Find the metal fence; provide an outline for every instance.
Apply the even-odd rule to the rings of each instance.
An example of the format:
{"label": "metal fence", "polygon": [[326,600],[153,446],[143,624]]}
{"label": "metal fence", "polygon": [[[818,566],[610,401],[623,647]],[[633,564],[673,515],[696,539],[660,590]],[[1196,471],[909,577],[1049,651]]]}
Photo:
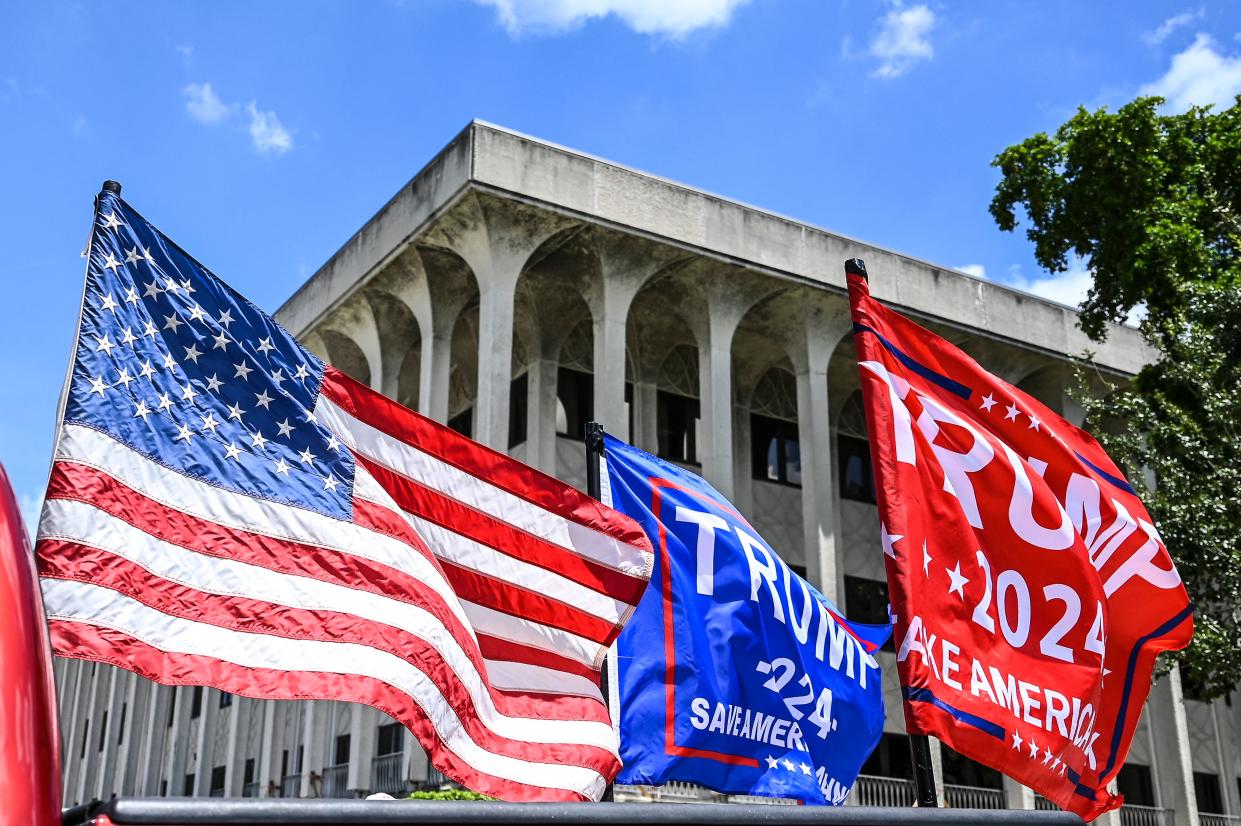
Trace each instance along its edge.
{"label": "metal fence", "polygon": [[282,776],[280,787],[280,797],[285,798],[296,798],[300,796],[302,774],[291,774]]}
{"label": "metal fence", "polygon": [[347,788],[348,774],[348,764],[341,764],[323,768],[320,790],[320,797],[327,798],[346,798],[351,797]]}
{"label": "metal fence", "polygon": [[945,800],[947,805],[953,808],[972,809],[1007,809],[1005,795],[1002,789],[995,789],[949,784],[944,784]]}
{"label": "metal fence", "polygon": [[1164,808],[1153,807],[1125,804],[1120,810],[1120,819],[1123,826],[1173,826],[1173,810]]}
{"label": "metal fence", "polygon": [[1218,813],[1207,813],[1199,812],[1199,820],[1200,826],[1238,826],[1241,822],[1241,816]]}
{"label": "metal fence", "polygon": [[258,798],[261,786],[260,782],[251,782],[243,785],[242,793],[242,797],[247,798]]}
{"label": "metal fence", "polygon": [[385,793],[397,797],[405,796],[407,789],[407,784],[402,775],[403,753],[398,752],[373,758],[371,765],[371,775],[370,792],[375,793]]}
{"label": "metal fence", "polygon": [[895,807],[912,807],[917,797],[912,780],[900,778],[892,778],[876,776],[859,775],[852,791],[852,801],[862,806]]}

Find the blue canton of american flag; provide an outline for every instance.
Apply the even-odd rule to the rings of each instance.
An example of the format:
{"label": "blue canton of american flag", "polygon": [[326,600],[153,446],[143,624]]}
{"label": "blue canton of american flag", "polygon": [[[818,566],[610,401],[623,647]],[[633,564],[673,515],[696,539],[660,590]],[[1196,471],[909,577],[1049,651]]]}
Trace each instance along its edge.
{"label": "blue canton of american flag", "polygon": [[269,317],[224,285],[105,188],[97,203],[77,344],[35,549],[53,649],[59,655],[117,664],[165,684],[207,685],[256,698],[339,700],[373,705],[410,728],[440,772],[472,789],[507,800],[596,800],[619,768],[618,741],[599,687],[602,658],[640,600],[654,564],[650,546],[638,524],[578,491],[408,410],[316,359]]}
{"label": "blue canton of american flag", "polygon": [[325,365],[275,322],[218,279],[152,227],[111,191],[101,193],[92,242],[73,374],[63,419],[102,430],[161,464],[213,484],[347,519],[354,472],[354,460],[335,435],[317,422],[313,410]]}

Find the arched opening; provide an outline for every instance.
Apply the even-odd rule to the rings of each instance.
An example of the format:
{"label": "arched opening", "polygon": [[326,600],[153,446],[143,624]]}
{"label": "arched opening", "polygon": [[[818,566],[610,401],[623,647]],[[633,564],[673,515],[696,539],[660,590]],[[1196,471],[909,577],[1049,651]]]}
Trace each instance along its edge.
{"label": "arched opening", "polygon": [[448,400],[446,425],[466,436],[473,436],[473,411],[477,396],[478,338],[479,306],[476,300],[461,312],[454,325],[451,340],[451,363],[448,382]]}
{"label": "arched opening", "polygon": [[657,379],[657,452],[660,457],[684,464],[699,465],[698,446],[700,434],[700,417],[698,348],[682,344],[673,347],[661,363]]}
{"label": "arched opening", "polygon": [[364,385],[370,386],[371,374],[368,362],[361,348],[349,337],[335,330],[325,329],[318,332],[326,347],[330,363],[335,367]]}

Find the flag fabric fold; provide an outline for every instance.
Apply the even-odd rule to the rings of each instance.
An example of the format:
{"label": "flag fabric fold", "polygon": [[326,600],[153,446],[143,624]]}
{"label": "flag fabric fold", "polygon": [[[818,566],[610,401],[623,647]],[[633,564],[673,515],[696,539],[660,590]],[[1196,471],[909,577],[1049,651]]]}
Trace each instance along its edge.
{"label": "flag fabric fold", "polygon": [[1156,653],[1185,647],[1192,636],[1192,609],[1170,556],[1133,487],[1094,439],[1035,399],[989,373],[957,348],[872,299],[865,277],[850,272],[848,282],[895,625],[899,670],[909,731],[937,736],[957,751],[1006,773],[1064,808],[1090,820],[1122,803],[1105,788],[1122,766],[1149,690]]}
{"label": "flag fabric fold", "polygon": [[79,326],[36,549],[55,653],[116,664],[166,684],[206,685],[256,698],[345,700],[373,705],[409,727],[442,773],[477,791],[508,800],[596,800],[619,769],[619,746],[599,686],[602,659],[639,601],[654,564],[650,545],[639,525],[566,485],[420,416],[321,362],[276,323],[183,252],[110,191],[98,200]]}
{"label": "flag fabric fold", "polygon": [[681,781],[697,783],[720,792],[791,798],[810,804],[840,805],[846,800],[861,767],[882,735],[884,716],[882,677],[874,653],[889,637],[890,627],[849,623],[825,596],[789,567],[719,492],[698,476],[609,436],[606,440],[605,500],[635,519],[647,532],[657,553],[652,585],[618,643],[623,770],[617,782],[645,785]]}

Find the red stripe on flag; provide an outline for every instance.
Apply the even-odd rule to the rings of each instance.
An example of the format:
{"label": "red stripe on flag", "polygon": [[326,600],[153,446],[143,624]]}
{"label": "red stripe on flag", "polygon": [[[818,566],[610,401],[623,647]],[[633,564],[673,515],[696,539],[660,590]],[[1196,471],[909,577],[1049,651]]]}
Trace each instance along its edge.
{"label": "red stripe on flag", "polygon": [[[413,577],[387,565],[336,551],[229,528],[163,506],[99,470],[60,460],[54,465],[46,498],[85,502],[163,541],[209,556],[240,561],[284,574],[302,576],[388,597],[428,610],[441,622],[467,655],[479,673],[486,674],[486,665],[467,631],[434,590]],[[571,711],[558,705],[561,699],[580,699],[575,695],[529,694],[529,703],[509,705],[512,693],[490,689],[498,705],[511,715],[576,720]],[[520,646],[507,659],[526,663],[525,646]],[[46,539],[38,544],[41,574],[48,569],[43,561]],[[409,528],[402,518],[384,510],[392,519]],[[368,505],[367,512],[383,511],[378,506]],[[593,680],[598,684],[598,672],[593,672]]]}
{"label": "red stripe on flag", "polygon": [[647,586],[646,581],[585,558],[558,545],[462,503],[359,454],[357,459],[385,489],[402,509],[514,558],[560,574],[600,593],[631,605],[636,604]]}
{"label": "red stripe on flag", "polygon": [[[562,764],[596,768],[609,752],[594,747],[561,743],[547,744],[508,739],[485,727],[465,685],[437,650],[424,639],[399,628],[340,612],[297,608],[247,597],[209,593],[160,577],[122,557],[89,546],[45,540],[42,578],[80,581],[117,591],[167,615],[237,631],[291,640],[310,640],[332,643],[351,643],[387,652],[413,665],[428,678],[456,711],[461,725],[473,740],[492,752],[526,760],[538,760],[540,755]],[[501,704],[514,708],[517,716],[537,718],[523,697],[503,696]],[[478,680],[485,690],[484,676]]]}
{"label": "red stripe on flag", "polygon": [[572,633],[606,647],[620,631],[618,627],[586,612],[545,596],[441,558],[441,566],[454,591],[465,600],[506,614]]}
{"label": "red stripe on flag", "polygon": [[398,440],[427,453],[469,474],[502,488],[534,505],[576,522],[650,554],[651,545],[643,530],[636,522],[569,486],[563,482],[465,437],[377,393],[330,366],[326,366],[322,385],[322,394],[354,417]]}
{"label": "red stripe on flag", "polygon": [[[298,700],[317,699],[362,703],[378,709],[407,726],[423,745],[428,745],[433,762],[440,771],[462,785],[488,795],[516,801],[582,801],[583,796],[567,791],[519,783],[476,771],[445,746],[421,708],[407,696],[375,678],[320,672],[290,672],[271,669],[241,667],[215,658],[162,651],[117,630],[87,624],[52,619],[48,624],[54,652],[59,655],[102,662],[131,670],[147,678],[168,685],[203,685],[238,695],[266,699]],[[609,761],[599,763],[597,770],[606,777],[619,770],[619,761],[609,754]]]}

